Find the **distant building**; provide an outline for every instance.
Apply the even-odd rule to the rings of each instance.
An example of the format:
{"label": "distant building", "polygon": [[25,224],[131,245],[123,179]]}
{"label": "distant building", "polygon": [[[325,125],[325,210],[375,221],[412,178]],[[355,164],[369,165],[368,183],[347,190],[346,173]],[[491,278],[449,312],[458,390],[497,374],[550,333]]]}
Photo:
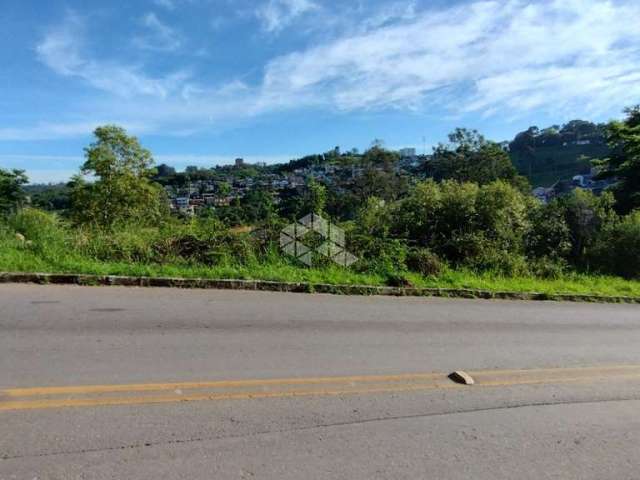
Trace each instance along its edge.
{"label": "distant building", "polygon": [[236,158],[235,161],[235,166],[238,167],[243,167],[245,165],[244,160],[243,158]]}
{"label": "distant building", "polygon": [[403,148],[399,150],[399,153],[402,158],[408,158],[415,157],[416,155],[416,149],[414,148]]}
{"label": "distant building", "polygon": [[190,200],[189,197],[179,197],[175,198],[175,203],[178,210],[187,210],[190,204]]}
{"label": "distant building", "polygon": [[554,194],[554,188],[536,187],[532,192],[533,196],[543,203],[546,204],[553,198]]}

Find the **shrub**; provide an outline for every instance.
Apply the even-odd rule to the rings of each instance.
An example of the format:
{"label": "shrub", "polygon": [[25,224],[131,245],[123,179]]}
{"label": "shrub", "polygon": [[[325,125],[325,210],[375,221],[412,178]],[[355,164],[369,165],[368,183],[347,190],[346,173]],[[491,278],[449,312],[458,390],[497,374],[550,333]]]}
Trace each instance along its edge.
{"label": "shrub", "polygon": [[571,250],[571,231],[565,219],[565,212],[561,205],[556,201],[546,205],[539,205],[533,208],[530,213],[530,228],[526,235],[525,240],[526,252],[529,257],[533,259],[537,258],[554,259],[566,258]]}
{"label": "shrub", "polygon": [[502,181],[496,181],[481,188],[478,192],[476,200],[477,220],[475,229],[483,232],[486,239],[490,242],[493,249],[510,254],[517,255],[523,251],[524,236],[529,227],[529,220],[527,214],[531,206],[521,192],[514,187]]}
{"label": "shrub", "polygon": [[384,274],[406,270],[407,246],[403,241],[396,239],[382,239],[360,234],[351,236],[349,244],[349,250],[361,260],[356,263],[356,268],[361,272],[379,273]]}
{"label": "shrub", "polygon": [[521,276],[525,276],[529,274],[529,267],[526,258],[522,254],[503,252],[493,247],[490,243],[486,243],[484,248],[480,254],[471,257],[464,261],[463,265],[477,272],[484,271],[489,271],[496,274],[510,277]]}
{"label": "shrub", "polygon": [[587,266],[588,259],[592,257],[590,250],[601,231],[609,229],[616,222],[617,217],[613,209],[614,201],[612,194],[606,193],[599,197],[590,192],[577,189],[570,194],[558,200],[560,207],[564,212],[565,220],[569,228],[571,241],[571,249],[569,258],[572,263],[579,266]]}
{"label": "shrub", "polygon": [[394,218],[394,233],[405,237],[410,244],[429,249],[442,258],[457,265],[472,265],[479,268],[489,267],[497,264],[504,265],[508,260],[503,257],[518,257],[523,255],[524,234],[528,227],[527,211],[529,207],[527,200],[516,188],[502,181],[497,181],[481,187],[475,184],[446,181],[440,184],[430,181],[419,183],[410,196],[401,203]]}
{"label": "shrub", "polygon": [[606,227],[599,236],[590,256],[592,265],[602,272],[622,276],[626,278],[640,278],[640,210],[637,210],[622,218],[622,220]]}
{"label": "shrub", "polygon": [[385,281],[386,285],[394,287],[408,287],[410,288],[414,286],[404,273],[400,272],[401,273],[393,272],[389,272],[386,276]]}
{"label": "shrub", "polygon": [[547,279],[560,279],[565,275],[567,268],[567,261],[561,258],[544,256],[539,258],[529,259],[529,268],[532,274],[537,277]]}
{"label": "shrub", "polygon": [[422,248],[416,248],[409,251],[406,262],[409,269],[425,276],[437,276],[443,271],[443,264],[438,256],[428,249]]}
{"label": "shrub", "polygon": [[8,224],[15,232],[23,235],[30,242],[34,250],[51,255],[65,252],[68,239],[68,235],[59,219],[57,215],[32,208],[27,208],[21,210],[9,217]]}
{"label": "shrub", "polygon": [[159,230],[151,228],[137,228],[130,226],[110,231],[99,229],[79,229],[76,238],[76,245],[81,252],[95,259],[103,261],[117,261],[151,263],[157,261],[155,254],[154,244],[157,240]]}

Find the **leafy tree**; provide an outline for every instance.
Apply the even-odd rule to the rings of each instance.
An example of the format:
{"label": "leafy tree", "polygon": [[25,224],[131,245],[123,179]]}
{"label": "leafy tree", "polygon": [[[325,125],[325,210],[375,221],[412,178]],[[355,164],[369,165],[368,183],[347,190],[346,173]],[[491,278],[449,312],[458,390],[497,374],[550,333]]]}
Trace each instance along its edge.
{"label": "leafy tree", "polygon": [[254,224],[258,222],[270,221],[275,214],[275,207],[271,194],[263,189],[253,189],[242,198],[241,202],[242,210],[245,221]]}
{"label": "leafy tree", "polygon": [[607,131],[607,139],[612,151],[611,156],[603,161],[595,162],[605,170],[601,173],[600,178],[617,178],[618,182],[613,190],[617,202],[616,207],[619,213],[627,213],[636,208],[640,207],[640,105],[624,110],[628,117],[623,121],[614,121],[609,124]]}
{"label": "leafy tree", "polygon": [[361,160],[363,165],[381,167],[386,171],[390,171],[399,159],[399,155],[395,152],[393,152],[382,147],[381,144],[375,144],[371,148],[364,153]]}
{"label": "leafy tree", "polygon": [[569,228],[571,241],[571,250],[568,258],[576,265],[584,265],[589,257],[590,250],[597,238],[600,231],[606,228],[617,220],[613,207],[615,202],[611,194],[606,193],[598,197],[589,191],[577,189],[570,194],[558,200],[559,206],[563,209],[565,221]]}
{"label": "leafy tree", "polygon": [[304,198],[304,205],[301,213],[315,213],[320,215],[325,211],[327,200],[327,190],[325,186],[313,179],[308,182]]}
{"label": "leafy tree", "polygon": [[216,191],[218,198],[222,199],[225,198],[230,195],[230,194],[232,190],[231,186],[229,182],[223,181],[222,182],[218,182],[216,185]]}
{"label": "leafy tree", "polygon": [[[81,168],[81,175],[75,176],[71,183],[72,217],[77,223],[93,225],[104,228],[111,228],[118,223],[134,222],[139,225],[155,224],[166,214],[167,204],[162,190],[159,185],[151,181],[151,177],[156,173],[153,167],[153,159],[150,151],[142,147],[137,139],[128,135],[124,129],[113,125],[96,128],[94,134],[97,140],[85,149],[85,162]],[[83,175],[95,176],[95,181],[87,182]]]}
{"label": "leafy tree", "polygon": [[389,201],[395,200],[406,194],[408,190],[408,182],[407,178],[392,171],[375,169],[376,168],[367,168],[356,180],[352,187],[352,191],[359,203],[365,202],[367,198],[374,196]]}
{"label": "leafy tree", "polygon": [[177,173],[176,172],[175,168],[170,166],[166,164],[160,164],[157,168],[157,177],[160,178],[164,178],[173,176]]}
{"label": "leafy tree", "polygon": [[377,271],[384,274],[392,274],[406,269],[407,246],[403,239],[393,238],[390,231],[393,224],[393,217],[397,206],[375,197],[369,197],[358,210],[357,219],[353,224],[353,228],[349,232],[349,247],[357,256],[366,259],[358,264],[367,271]]}
{"label": "leafy tree", "polygon": [[571,232],[568,224],[565,218],[565,211],[561,204],[555,201],[545,205],[540,204],[530,209],[529,215],[531,227],[525,239],[527,254],[530,258],[548,258],[552,260],[556,260],[567,256],[571,250]]}
{"label": "leafy tree", "polygon": [[69,188],[66,183],[59,183],[61,184],[39,185],[35,185],[28,187],[27,191],[31,198],[31,204],[35,207],[50,211],[67,211],[70,207]]}
{"label": "leafy tree", "polygon": [[407,240],[411,246],[426,249],[455,264],[466,264],[474,267],[493,268],[511,271],[513,265],[522,264],[524,235],[528,228],[527,211],[529,207],[527,199],[520,191],[502,180],[481,187],[474,183],[461,183],[449,180],[440,183],[430,180],[418,184],[409,196],[400,202],[393,217],[394,223],[393,230],[398,236]]}
{"label": "leafy tree", "polygon": [[23,187],[28,181],[28,179],[22,170],[8,170],[0,169],[0,215],[6,215],[15,212],[26,200],[26,194]]}
{"label": "leafy tree", "polygon": [[606,226],[598,237],[591,253],[592,262],[601,272],[622,276],[628,278],[640,278],[640,210],[636,210],[623,218],[619,221]]}
{"label": "leafy tree", "polygon": [[498,180],[504,180],[514,183],[521,182],[508,154],[499,144],[488,141],[475,130],[470,130],[458,128],[449,135],[449,144],[441,144],[434,148],[433,158],[430,164],[431,174],[438,180],[450,179],[460,182],[473,182],[482,185]]}

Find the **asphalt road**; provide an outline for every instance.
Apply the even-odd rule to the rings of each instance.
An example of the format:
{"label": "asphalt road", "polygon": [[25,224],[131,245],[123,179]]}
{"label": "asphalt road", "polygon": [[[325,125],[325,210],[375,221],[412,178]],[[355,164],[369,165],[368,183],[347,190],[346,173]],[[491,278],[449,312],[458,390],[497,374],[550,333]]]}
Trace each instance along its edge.
{"label": "asphalt road", "polygon": [[[253,292],[0,285],[0,479],[149,478],[387,479],[529,478],[640,479],[640,310],[639,306],[285,294]],[[458,369],[469,371],[478,383],[472,386],[456,385],[445,374]]]}

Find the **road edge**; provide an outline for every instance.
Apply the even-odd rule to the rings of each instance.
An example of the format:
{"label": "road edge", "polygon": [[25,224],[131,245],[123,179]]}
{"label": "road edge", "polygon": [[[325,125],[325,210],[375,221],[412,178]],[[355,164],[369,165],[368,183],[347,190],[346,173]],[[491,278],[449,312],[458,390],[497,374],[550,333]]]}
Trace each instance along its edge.
{"label": "road edge", "polygon": [[493,291],[478,289],[432,288],[399,287],[362,285],[340,285],[304,282],[285,282],[258,280],[183,278],[161,277],[139,277],[107,275],[39,273],[0,272],[0,283],[22,283],[97,286],[155,287],[199,289],[243,290],[302,293],[318,293],[342,295],[357,295],[368,296],[375,295],[392,296],[437,297],[542,301],[558,301],[604,303],[617,303],[640,304],[640,297],[587,295],[581,294],[553,294],[530,292]]}

